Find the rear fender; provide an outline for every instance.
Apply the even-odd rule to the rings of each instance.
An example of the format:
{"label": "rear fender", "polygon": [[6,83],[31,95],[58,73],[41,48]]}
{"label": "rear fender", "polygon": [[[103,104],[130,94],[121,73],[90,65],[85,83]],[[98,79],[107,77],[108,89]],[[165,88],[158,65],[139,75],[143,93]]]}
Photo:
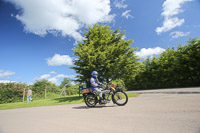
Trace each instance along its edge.
{"label": "rear fender", "polygon": [[98,100],[97,95],[95,93],[91,92],[83,94],[84,100],[86,96],[89,95],[93,95],[98,102]]}

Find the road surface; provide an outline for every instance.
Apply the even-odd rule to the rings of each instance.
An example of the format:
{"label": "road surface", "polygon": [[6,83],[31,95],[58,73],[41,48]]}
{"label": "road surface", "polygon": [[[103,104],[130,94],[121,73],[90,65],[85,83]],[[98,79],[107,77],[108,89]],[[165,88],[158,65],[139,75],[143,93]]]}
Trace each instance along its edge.
{"label": "road surface", "polygon": [[4,110],[0,110],[0,133],[200,133],[200,88],[182,88],[178,89],[153,90],[143,91],[136,91],[141,95],[135,98],[130,98],[127,105],[121,107],[111,104],[104,106],[106,107],[98,106],[95,108],[88,108],[83,104],[62,105],[41,107],[36,107],[16,109]]}

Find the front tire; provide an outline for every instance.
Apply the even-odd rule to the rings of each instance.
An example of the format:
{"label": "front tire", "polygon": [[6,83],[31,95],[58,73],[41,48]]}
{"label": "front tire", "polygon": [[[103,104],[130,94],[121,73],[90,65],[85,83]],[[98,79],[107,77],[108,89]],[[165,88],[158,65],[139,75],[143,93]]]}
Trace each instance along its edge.
{"label": "front tire", "polygon": [[85,99],[85,104],[89,107],[95,107],[97,103],[96,98],[97,97],[93,94],[89,94],[85,96],[84,101]]}
{"label": "front tire", "polygon": [[122,91],[119,91],[115,93],[112,97],[112,99],[113,103],[117,104],[119,106],[125,106],[123,105],[127,104],[128,100],[128,97],[126,93]]}

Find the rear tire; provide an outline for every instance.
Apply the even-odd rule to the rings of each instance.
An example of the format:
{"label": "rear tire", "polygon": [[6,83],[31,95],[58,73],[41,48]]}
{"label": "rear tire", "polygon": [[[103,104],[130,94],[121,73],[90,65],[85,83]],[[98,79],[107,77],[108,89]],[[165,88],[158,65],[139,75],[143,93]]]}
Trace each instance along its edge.
{"label": "rear tire", "polygon": [[113,103],[117,104],[119,106],[125,106],[123,105],[127,104],[128,100],[128,97],[126,93],[122,91],[118,91],[120,92],[116,92],[112,97],[112,99]]}
{"label": "rear tire", "polygon": [[97,103],[96,96],[93,94],[89,94],[85,96],[84,101],[85,99],[85,104],[89,107],[95,107]]}

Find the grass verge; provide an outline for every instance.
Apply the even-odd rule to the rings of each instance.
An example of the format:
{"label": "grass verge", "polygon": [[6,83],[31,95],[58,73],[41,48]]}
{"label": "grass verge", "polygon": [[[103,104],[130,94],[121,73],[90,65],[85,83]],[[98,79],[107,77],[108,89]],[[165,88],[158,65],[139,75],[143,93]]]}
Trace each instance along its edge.
{"label": "grass verge", "polygon": [[[73,96],[69,96],[60,98],[49,99],[35,100],[32,102],[27,103],[25,102],[10,103],[4,104],[0,104],[0,110],[10,109],[21,108],[32,107],[45,106],[56,105],[71,104],[84,103],[83,97],[79,98],[79,96],[77,95]],[[139,95],[135,93],[127,93],[127,94],[129,98],[131,97],[135,97]]]}

